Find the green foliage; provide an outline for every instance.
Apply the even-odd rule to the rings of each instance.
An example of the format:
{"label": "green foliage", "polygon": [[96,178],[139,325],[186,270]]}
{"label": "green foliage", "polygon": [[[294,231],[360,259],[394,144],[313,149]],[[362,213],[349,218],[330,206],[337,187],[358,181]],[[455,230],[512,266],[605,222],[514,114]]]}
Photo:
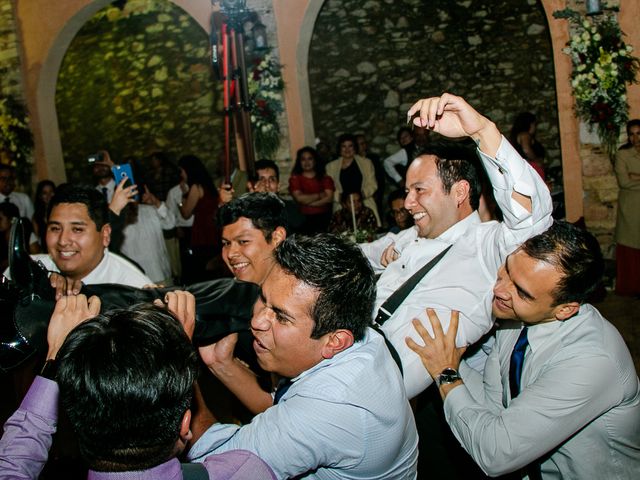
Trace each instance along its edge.
{"label": "green foliage", "polygon": [[29,125],[29,120],[24,106],[11,96],[0,97],[0,151],[4,151],[6,158],[16,169],[19,183],[26,185],[30,184],[33,141],[32,135]]}

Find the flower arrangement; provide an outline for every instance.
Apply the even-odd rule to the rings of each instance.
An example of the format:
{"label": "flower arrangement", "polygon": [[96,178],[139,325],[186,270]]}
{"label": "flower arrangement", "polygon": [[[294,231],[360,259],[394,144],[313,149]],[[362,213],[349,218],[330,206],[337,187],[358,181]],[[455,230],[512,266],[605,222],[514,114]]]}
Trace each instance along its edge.
{"label": "flower arrangement", "polygon": [[577,116],[587,123],[596,127],[604,149],[610,158],[614,158],[618,145],[620,130],[628,121],[628,107],[626,93],[626,83],[636,83],[636,76],[640,63],[638,58],[631,55],[633,48],[625,44],[621,30],[614,13],[604,13],[598,17],[584,17],[574,10],[568,8],[553,13],[555,18],[567,18],[573,26],[573,33],[564,52],[571,57],[573,68],[571,76],[571,83],[576,103],[575,108]]}
{"label": "flower arrangement", "polygon": [[11,96],[0,97],[0,152],[3,152],[2,159],[3,163],[8,163],[16,167],[19,181],[24,184],[29,182],[31,170],[31,154],[33,146],[33,139],[29,126],[29,121],[24,106],[18,102]]}
{"label": "flower arrangement", "polygon": [[271,52],[267,52],[264,56],[254,61],[254,69],[248,74],[248,87],[250,98],[251,120],[256,151],[258,157],[269,158],[273,156],[280,146],[280,126],[278,122],[278,116],[283,110],[283,99],[282,95],[284,84],[280,71],[280,65],[275,57]]}

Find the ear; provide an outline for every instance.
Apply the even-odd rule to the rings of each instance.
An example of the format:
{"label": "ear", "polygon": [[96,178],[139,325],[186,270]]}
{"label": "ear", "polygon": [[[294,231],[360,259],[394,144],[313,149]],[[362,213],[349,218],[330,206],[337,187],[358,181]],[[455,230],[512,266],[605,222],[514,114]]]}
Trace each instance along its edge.
{"label": "ear", "polygon": [[180,424],[180,429],[179,433],[180,439],[186,443],[192,438],[192,433],[190,429],[191,417],[191,410],[187,409],[184,414]]}
{"label": "ear", "polygon": [[286,239],[287,235],[287,233],[284,227],[279,226],[274,229],[274,230],[271,235],[271,243],[275,245],[276,246],[278,245]]}
{"label": "ear", "polygon": [[562,304],[555,307],[554,311],[556,320],[563,321],[568,319],[575,315],[579,311],[580,305],[578,302],[571,302]]}
{"label": "ear", "polygon": [[111,238],[111,227],[109,224],[105,224],[100,231],[102,239],[102,243],[105,248],[109,246]]}
{"label": "ear", "polygon": [[327,334],[326,341],[322,349],[322,358],[328,359],[352,346],[354,342],[354,338],[353,334],[350,330],[340,329]]}
{"label": "ear", "polygon": [[455,197],[457,206],[459,207],[465,203],[470,201],[469,195],[470,189],[470,184],[465,180],[461,180],[457,182],[452,186],[452,192]]}

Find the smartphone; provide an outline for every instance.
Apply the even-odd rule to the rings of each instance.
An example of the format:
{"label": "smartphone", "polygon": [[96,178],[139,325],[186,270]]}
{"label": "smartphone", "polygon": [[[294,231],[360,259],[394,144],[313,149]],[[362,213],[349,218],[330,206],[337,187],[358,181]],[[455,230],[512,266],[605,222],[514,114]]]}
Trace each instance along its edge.
{"label": "smartphone", "polygon": [[98,153],[90,155],[87,158],[87,162],[91,164],[98,162],[98,163],[103,162],[104,158],[104,154],[102,152],[98,152]]}
{"label": "smartphone", "polygon": [[[131,166],[130,164],[123,164],[119,165],[113,165],[112,170],[117,185],[125,177],[128,179],[125,183],[125,188],[135,183]],[[135,199],[139,202],[139,196],[140,195],[136,194]]]}

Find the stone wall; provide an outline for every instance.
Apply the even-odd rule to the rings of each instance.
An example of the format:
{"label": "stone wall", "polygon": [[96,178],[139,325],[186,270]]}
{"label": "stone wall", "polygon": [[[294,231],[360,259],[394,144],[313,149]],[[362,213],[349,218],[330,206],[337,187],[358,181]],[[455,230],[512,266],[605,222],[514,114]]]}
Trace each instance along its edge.
{"label": "stone wall", "polygon": [[20,63],[15,26],[14,14],[11,0],[0,0],[0,94],[5,96],[12,95],[17,99],[22,99],[22,95]]}
{"label": "stone wall", "polygon": [[389,154],[397,149],[395,131],[406,122],[406,110],[417,99],[447,91],[466,97],[470,103],[492,118],[503,132],[508,132],[514,117],[519,111],[533,111],[539,118],[538,138],[548,150],[548,163],[559,163],[559,146],[555,84],[551,45],[544,11],[537,0],[510,0],[495,2],[474,0],[327,0],[323,6],[316,23],[309,55],[309,74],[315,129],[318,136],[333,143],[336,135],[346,131],[367,133],[375,151]]}
{"label": "stone wall", "polygon": [[102,148],[108,148],[116,160],[128,156],[142,158],[157,150],[167,151],[175,158],[185,154],[197,154],[215,173],[223,142],[221,83],[215,79],[209,64],[209,35],[188,15],[173,3],[162,0],[129,0],[123,10],[111,5],[100,11],[80,30],[67,51],[60,70],[56,99],[67,176],[70,181],[87,180],[90,173],[85,160],[86,156]]}

